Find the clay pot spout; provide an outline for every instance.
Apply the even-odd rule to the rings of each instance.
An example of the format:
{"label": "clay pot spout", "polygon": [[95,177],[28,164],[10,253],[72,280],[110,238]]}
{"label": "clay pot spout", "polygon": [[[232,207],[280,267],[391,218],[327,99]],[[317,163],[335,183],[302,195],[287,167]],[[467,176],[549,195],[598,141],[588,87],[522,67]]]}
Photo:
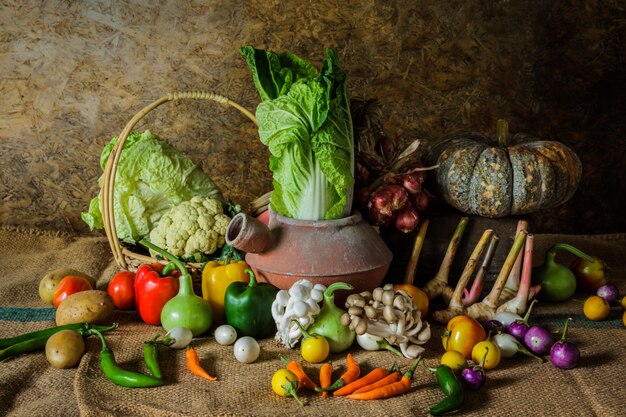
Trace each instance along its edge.
{"label": "clay pot spout", "polygon": [[227,243],[237,249],[247,253],[261,253],[271,248],[273,245],[269,227],[254,217],[243,213],[239,213],[233,217],[226,230],[226,234],[225,239]]}

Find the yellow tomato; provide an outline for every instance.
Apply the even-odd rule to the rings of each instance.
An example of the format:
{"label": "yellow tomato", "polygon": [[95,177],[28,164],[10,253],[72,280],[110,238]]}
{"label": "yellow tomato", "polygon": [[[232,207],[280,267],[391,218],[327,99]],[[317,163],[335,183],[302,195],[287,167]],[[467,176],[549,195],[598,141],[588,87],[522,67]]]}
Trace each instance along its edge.
{"label": "yellow tomato", "polygon": [[484,329],[480,323],[472,318],[467,316],[456,316],[447,323],[447,328],[442,337],[442,345],[446,351],[456,351],[461,353],[467,359],[471,358],[472,350],[477,343],[486,339],[487,335]]}
{"label": "yellow tomato", "polygon": [[[480,342],[476,344],[472,350],[472,360],[477,364],[482,365],[486,369],[493,369],[500,363],[501,355],[500,349],[495,344],[488,340]],[[482,363],[484,358],[484,364]]]}
{"label": "yellow tomato", "polygon": [[623,319],[623,323],[625,327],[626,325],[626,311],[624,311],[622,319]]}
{"label": "yellow tomato", "polygon": [[422,290],[414,285],[408,284],[394,284],[394,290],[397,291],[403,290],[407,292],[417,307],[421,312],[421,318],[424,319],[428,313],[429,305],[429,300],[427,294]]}
{"label": "yellow tomato", "polygon": [[470,322],[474,322],[477,321],[468,316],[462,315],[458,315],[449,320],[446,325],[446,330],[450,330],[453,325],[460,322],[466,321]]}
{"label": "yellow tomato", "polygon": [[326,338],[322,336],[318,335],[312,335],[309,337],[305,337],[301,342],[301,355],[303,359],[310,363],[319,363],[325,360],[328,356],[330,351],[328,342]]}
{"label": "yellow tomato", "polygon": [[608,316],[610,311],[610,307],[607,301],[601,297],[596,295],[591,295],[585,302],[583,308],[584,315],[589,319],[595,321],[600,321],[606,319]]}
{"label": "yellow tomato", "polygon": [[272,388],[275,393],[281,396],[287,397],[293,395],[289,387],[295,384],[297,385],[298,380],[296,375],[292,372],[286,369],[280,369],[275,372],[272,378]]}
{"label": "yellow tomato", "polygon": [[441,365],[446,365],[451,368],[453,372],[457,373],[467,367],[467,362],[463,354],[456,351],[452,350],[443,354],[441,358]]}
{"label": "yellow tomato", "polygon": [[626,296],[624,296],[621,301],[621,304],[622,308],[626,310]]}

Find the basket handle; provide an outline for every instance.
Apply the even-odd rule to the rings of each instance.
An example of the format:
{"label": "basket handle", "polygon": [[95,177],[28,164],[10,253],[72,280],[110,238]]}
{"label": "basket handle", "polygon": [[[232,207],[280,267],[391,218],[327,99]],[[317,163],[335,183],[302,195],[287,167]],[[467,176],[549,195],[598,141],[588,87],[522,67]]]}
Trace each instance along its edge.
{"label": "basket handle", "polygon": [[138,112],[127,124],[120,134],[116,143],[111,152],[104,170],[101,194],[102,211],[104,228],[107,238],[116,262],[122,269],[127,269],[127,264],[122,251],[122,247],[117,235],[114,218],[114,183],[117,167],[124,144],[133,127],[146,115],[151,111],[166,102],[186,99],[199,100],[209,100],[233,107],[242,113],[257,125],[256,117],[249,111],[237,103],[223,96],[209,92],[173,92],[165,95],[148,105]]}

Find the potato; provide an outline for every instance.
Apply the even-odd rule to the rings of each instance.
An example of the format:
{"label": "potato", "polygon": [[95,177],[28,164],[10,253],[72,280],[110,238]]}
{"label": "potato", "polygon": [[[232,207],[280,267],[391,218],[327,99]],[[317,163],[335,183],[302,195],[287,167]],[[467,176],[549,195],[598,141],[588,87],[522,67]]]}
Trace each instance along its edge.
{"label": "potato", "polygon": [[62,369],[74,367],[80,360],[85,350],[85,343],[82,336],[73,330],[66,329],[58,332],[49,337],[46,343],[45,350],[46,359],[53,367]]}
{"label": "potato", "polygon": [[96,280],[90,276],[82,272],[69,268],[61,268],[59,269],[49,270],[40,281],[39,288],[39,295],[42,300],[43,301],[48,304],[52,304],[53,295],[58,284],[65,276],[72,275],[80,276],[86,278],[95,289],[96,284]]}
{"label": "potato", "polygon": [[108,321],[112,317],[114,310],[114,304],[112,298],[107,292],[99,290],[88,290],[75,293],[70,295],[61,302],[56,311],[56,325],[62,325],[76,323],[100,323]]}

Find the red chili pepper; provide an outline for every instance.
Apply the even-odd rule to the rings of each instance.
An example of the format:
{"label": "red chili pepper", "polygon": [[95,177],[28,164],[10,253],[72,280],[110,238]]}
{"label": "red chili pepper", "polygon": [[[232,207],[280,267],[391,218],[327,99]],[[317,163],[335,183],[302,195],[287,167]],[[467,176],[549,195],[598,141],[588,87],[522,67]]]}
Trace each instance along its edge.
{"label": "red chili pepper", "polygon": [[144,322],[156,326],[161,324],[161,311],[166,303],[178,293],[179,289],[179,271],[172,271],[171,275],[165,271],[166,275],[162,276],[164,265],[157,263],[145,264],[140,267],[136,273],[134,285],[137,311]]}

